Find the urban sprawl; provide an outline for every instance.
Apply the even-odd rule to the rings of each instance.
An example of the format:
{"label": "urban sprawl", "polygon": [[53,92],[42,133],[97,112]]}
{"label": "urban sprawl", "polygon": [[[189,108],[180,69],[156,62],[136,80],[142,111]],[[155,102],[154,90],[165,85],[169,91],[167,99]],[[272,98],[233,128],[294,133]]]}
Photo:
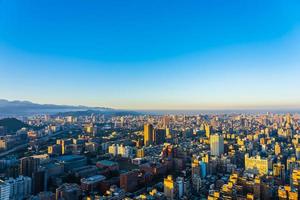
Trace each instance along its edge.
{"label": "urban sprawl", "polygon": [[0,126],[0,200],[7,200],[113,200],[189,200],[207,199],[212,200],[227,200],[281,199],[298,200],[300,188],[300,115],[294,113],[234,114],[164,115],[143,115],[138,113],[122,115],[116,115],[93,113],[77,113],[73,115],[58,114],[54,115],[42,115],[18,118],[25,126],[15,131],[8,130],[5,126]]}

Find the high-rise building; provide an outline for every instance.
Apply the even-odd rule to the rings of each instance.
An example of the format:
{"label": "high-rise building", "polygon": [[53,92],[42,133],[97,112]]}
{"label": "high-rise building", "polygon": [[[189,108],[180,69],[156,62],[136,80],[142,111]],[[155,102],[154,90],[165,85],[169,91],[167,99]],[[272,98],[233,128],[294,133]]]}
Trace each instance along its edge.
{"label": "high-rise building", "polygon": [[[32,179],[29,177],[24,176],[20,176],[15,179],[11,178],[10,178],[4,182],[9,185],[9,199],[23,199],[30,196],[32,193]],[[0,199],[2,199],[1,197]]]}
{"label": "high-rise building", "polygon": [[166,128],[166,138],[169,138],[167,139],[172,138],[171,128],[170,130],[170,128]]}
{"label": "high-rise building", "polygon": [[94,127],[92,123],[88,124],[85,124],[84,127],[84,131],[88,134],[92,134],[94,131]]}
{"label": "high-rise building", "polygon": [[66,146],[72,144],[72,140],[70,139],[58,139],[56,142],[56,144],[61,145],[61,150],[62,154],[65,154],[66,152]]}
{"label": "high-rise building", "polygon": [[164,129],[154,129],[153,136],[153,143],[158,144],[156,145],[160,144],[163,144],[165,142],[166,134],[166,130]]}
{"label": "high-rise building", "polygon": [[165,128],[169,127],[170,119],[170,117],[168,116],[164,116],[163,119],[163,127]]}
{"label": "high-rise building", "polygon": [[137,149],[136,157],[139,158],[143,158],[145,155],[145,151],[142,147],[141,149]]}
{"label": "high-rise building", "polygon": [[261,158],[260,156],[250,157],[249,158],[249,154],[246,154],[245,157],[245,169],[248,170],[255,170],[260,174],[264,174],[262,175],[268,174],[269,166],[271,163],[271,161],[267,158]]}
{"label": "high-rise building", "polygon": [[290,179],[291,186],[294,188],[300,189],[300,169],[293,169],[292,172]]}
{"label": "high-rise building", "polygon": [[81,188],[82,190],[92,192],[96,190],[96,192],[99,187],[100,187],[100,183],[106,179],[106,177],[101,175],[96,175],[86,178],[82,178],[81,181]]}
{"label": "high-rise building", "polygon": [[127,192],[131,192],[135,190],[138,184],[138,170],[134,170],[132,171],[131,171],[124,173],[120,175],[120,187],[123,189]]}
{"label": "high-rise building", "polygon": [[152,144],[153,144],[153,125],[151,124],[145,124],[144,127],[144,146],[148,146]]}
{"label": "high-rise building", "polygon": [[113,155],[114,156],[120,156],[126,158],[132,157],[133,155],[133,148],[130,146],[124,146],[122,143],[121,145],[117,144],[111,144],[113,145],[109,146],[108,150],[109,154]]}
{"label": "high-rise building", "polygon": [[47,173],[45,168],[40,167],[38,170],[39,171],[33,172],[32,180],[33,184],[33,192],[34,194],[38,194],[39,192],[46,191],[47,189]]}
{"label": "high-rise building", "polygon": [[20,175],[31,177],[32,177],[33,173],[37,171],[39,164],[39,159],[32,157],[25,157],[20,159]]}
{"label": "high-rise building", "polygon": [[218,156],[219,156],[224,153],[224,140],[223,136],[218,134],[215,134],[210,136],[210,145],[211,155]]}
{"label": "high-rise building", "polygon": [[62,153],[62,146],[59,144],[53,144],[55,145],[48,146],[48,154],[53,155],[61,155]]}
{"label": "high-rise building", "polygon": [[192,177],[192,186],[195,191],[199,192],[202,185],[202,181],[200,176],[196,174],[195,173]]}
{"label": "high-rise building", "polygon": [[284,165],[280,163],[276,163],[274,164],[273,165],[273,176],[278,177],[282,182],[283,185],[285,178],[285,165]]}
{"label": "high-rise building", "polygon": [[9,200],[10,198],[10,186],[7,182],[3,181],[0,181],[0,199],[3,200]]}
{"label": "high-rise building", "polygon": [[192,177],[197,176],[201,177],[200,176],[200,171],[199,160],[195,158],[195,159],[192,160],[192,165],[191,163],[192,169]]}
{"label": "high-rise building", "polygon": [[278,156],[281,152],[281,148],[280,144],[276,142],[274,152],[275,150],[275,155],[277,155]]}
{"label": "high-rise building", "polygon": [[71,183],[64,183],[64,184],[57,188],[56,191],[56,200],[70,200],[68,199],[76,200],[80,200],[81,198],[81,191],[80,186],[74,183],[70,184]]}
{"label": "high-rise building", "polygon": [[211,132],[211,126],[208,124],[204,124],[205,134],[207,138],[210,138]]}
{"label": "high-rise building", "polygon": [[182,177],[177,177],[176,182],[176,189],[177,193],[176,198],[177,196],[180,200],[183,196],[184,194],[184,178]]}
{"label": "high-rise building", "polygon": [[118,154],[118,145],[114,144],[113,144],[109,146],[108,149],[108,153],[114,156],[117,156]]}
{"label": "high-rise building", "polygon": [[167,178],[164,179],[164,193],[165,197],[169,200],[171,200],[175,199],[175,184],[172,176],[170,175],[168,175]]}
{"label": "high-rise building", "polygon": [[281,200],[287,200],[285,199],[294,200],[298,200],[298,193],[297,189],[293,188],[292,188],[289,186],[279,186],[278,191],[278,199]]}
{"label": "high-rise building", "polygon": [[300,160],[300,148],[299,144],[296,148],[296,156],[297,160]]}

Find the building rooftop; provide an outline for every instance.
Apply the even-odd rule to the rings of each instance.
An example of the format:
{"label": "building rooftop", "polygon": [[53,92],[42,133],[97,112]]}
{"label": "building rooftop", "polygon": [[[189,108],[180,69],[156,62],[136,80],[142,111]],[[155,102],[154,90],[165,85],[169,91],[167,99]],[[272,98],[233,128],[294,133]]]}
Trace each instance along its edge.
{"label": "building rooftop", "polygon": [[81,179],[81,183],[90,184],[96,183],[102,181],[106,179],[106,177],[102,175],[96,175],[94,176],[93,176],[86,178]]}
{"label": "building rooftop", "polygon": [[69,162],[77,160],[85,159],[85,156],[77,155],[66,155],[62,156],[55,158],[60,161],[67,162]]}
{"label": "building rooftop", "polygon": [[111,166],[118,165],[118,163],[116,162],[111,161],[107,160],[103,160],[96,162],[106,166]]}

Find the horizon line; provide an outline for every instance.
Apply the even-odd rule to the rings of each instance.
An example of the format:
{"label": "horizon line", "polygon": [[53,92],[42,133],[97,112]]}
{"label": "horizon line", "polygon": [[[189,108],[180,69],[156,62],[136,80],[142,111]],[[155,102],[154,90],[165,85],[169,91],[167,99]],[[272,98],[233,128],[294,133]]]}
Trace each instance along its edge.
{"label": "horizon line", "polygon": [[240,111],[245,110],[245,111],[258,110],[296,110],[300,109],[300,105],[290,104],[289,105],[285,104],[271,104],[267,105],[263,104],[258,105],[240,104],[232,105],[232,104],[227,106],[225,105],[209,105],[205,106],[203,105],[200,107],[192,107],[192,108],[187,105],[187,107],[185,108],[181,106],[169,108],[165,107],[149,108],[150,107],[140,108],[141,107],[133,108],[134,107],[127,108],[115,106],[97,105],[75,104],[70,103],[72,104],[50,103],[38,102],[30,100],[21,99],[15,100],[17,99],[11,100],[13,99],[3,99],[5,98],[1,99],[0,100],[5,100],[9,102],[17,101],[26,102],[30,102],[35,104],[46,105],[53,104],[51,105],[64,106],[81,106],[94,108],[97,107],[108,108],[118,110],[122,110],[143,111],[225,111],[236,110]]}

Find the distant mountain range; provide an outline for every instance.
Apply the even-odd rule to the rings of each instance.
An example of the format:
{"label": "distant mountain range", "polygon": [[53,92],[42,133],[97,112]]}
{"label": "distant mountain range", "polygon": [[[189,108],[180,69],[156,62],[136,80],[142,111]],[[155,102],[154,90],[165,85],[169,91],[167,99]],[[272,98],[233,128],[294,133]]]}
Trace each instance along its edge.
{"label": "distant mountain range", "polygon": [[94,107],[80,106],[82,105],[76,106],[65,105],[45,104],[39,104],[28,101],[10,101],[2,99],[0,99],[0,117],[21,116],[25,116],[37,114],[54,114],[60,112],[81,111],[89,110],[104,111],[110,111],[114,110],[112,108],[100,107]]}

